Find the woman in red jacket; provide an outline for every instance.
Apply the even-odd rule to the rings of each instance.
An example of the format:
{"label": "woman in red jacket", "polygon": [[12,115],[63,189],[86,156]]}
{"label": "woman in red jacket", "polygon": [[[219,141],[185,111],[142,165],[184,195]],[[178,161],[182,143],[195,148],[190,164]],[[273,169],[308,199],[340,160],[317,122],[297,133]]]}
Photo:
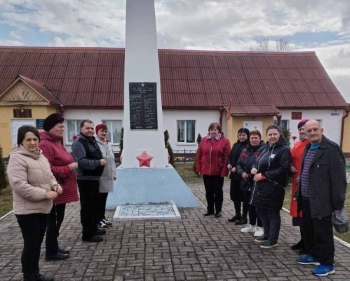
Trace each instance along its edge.
{"label": "woman in red jacket", "polygon": [[[290,170],[292,174],[292,188],[291,197],[292,195],[290,206],[290,214],[293,218],[292,220],[293,226],[300,226],[301,220],[301,213],[302,212],[298,213],[297,208],[296,193],[298,189],[300,173],[303,153],[306,146],[309,142],[306,138],[305,128],[305,124],[310,120],[307,119],[302,119],[298,124],[299,140],[294,146],[291,150],[291,168]],[[300,250],[301,254],[304,254],[304,241],[303,241],[301,229],[300,228],[301,238],[299,242],[291,246],[291,250]]]}
{"label": "woman in red jacket", "polygon": [[62,140],[64,129],[64,118],[60,115],[55,113],[48,116],[43,123],[43,128],[45,132],[40,133],[41,142],[40,142],[39,146],[43,154],[48,160],[50,164],[52,173],[63,188],[63,193],[56,199],[50,213],[46,236],[46,260],[63,260],[69,258],[69,251],[61,249],[58,245],[59,230],[64,218],[66,204],[72,202],[78,201],[78,197],[76,179],[76,170],[78,166],[74,160],[72,155],[68,153],[62,144]]}
{"label": "woman in red jacket", "polygon": [[208,135],[202,139],[197,151],[196,160],[196,171],[199,175],[203,174],[203,179],[206,192],[207,206],[207,211],[204,216],[214,215],[214,205],[215,207],[215,217],[221,217],[223,198],[223,191],[224,177],[228,175],[228,170],[226,166],[226,162],[231,149],[229,140],[225,137],[220,124],[218,123],[210,123],[208,130]]}

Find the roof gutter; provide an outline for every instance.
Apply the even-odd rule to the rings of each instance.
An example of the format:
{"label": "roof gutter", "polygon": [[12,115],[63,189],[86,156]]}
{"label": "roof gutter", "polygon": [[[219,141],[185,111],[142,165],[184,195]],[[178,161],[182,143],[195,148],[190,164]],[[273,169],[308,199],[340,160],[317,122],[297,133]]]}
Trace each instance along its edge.
{"label": "roof gutter", "polygon": [[343,148],[343,142],[344,130],[345,118],[347,118],[349,116],[350,108],[346,108],[345,110],[345,114],[342,118],[341,134],[340,145],[341,148]]}
{"label": "roof gutter", "polygon": [[226,109],[219,109],[220,115],[219,119],[219,123],[222,127],[222,120],[223,114],[225,110]]}

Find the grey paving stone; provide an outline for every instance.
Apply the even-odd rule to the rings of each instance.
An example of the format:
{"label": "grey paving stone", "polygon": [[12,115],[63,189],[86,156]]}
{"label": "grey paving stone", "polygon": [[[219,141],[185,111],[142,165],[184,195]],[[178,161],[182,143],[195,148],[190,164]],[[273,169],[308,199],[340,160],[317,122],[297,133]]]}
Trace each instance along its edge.
{"label": "grey paving stone", "polygon": [[[79,202],[68,205],[59,240],[61,246],[72,251],[69,259],[64,261],[48,262],[44,261],[45,253],[45,247],[43,243],[40,264],[41,272],[50,276],[54,276],[56,281],[125,281],[129,280],[166,281],[208,280],[225,281],[282,281],[321,280],[311,274],[313,266],[306,266],[298,265],[295,261],[299,256],[289,248],[299,239],[299,232],[297,228],[291,226],[291,219],[287,212],[282,212],[282,227],[279,242],[279,247],[271,250],[262,250],[258,245],[254,243],[252,234],[245,234],[240,232],[240,227],[226,221],[234,214],[233,204],[229,199],[229,184],[225,181],[224,194],[223,217],[219,218],[209,217],[203,217],[205,210],[205,196],[203,184],[190,184],[191,189],[200,201],[203,208],[198,209],[186,208],[179,208],[182,220],[160,220],[122,221],[114,222],[112,227],[108,229],[103,242],[99,243],[84,243],[81,239],[81,230],[79,214],[80,210]],[[17,281],[22,280],[20,257],[23,245],[22,237],[14,214],[10,214],[0,221],[0,281]],[[336,274],[322,278],[322,280],[350,280],[350,249],[336,241]],[[110,220],[113,215],[113,211],[105,212]]]}

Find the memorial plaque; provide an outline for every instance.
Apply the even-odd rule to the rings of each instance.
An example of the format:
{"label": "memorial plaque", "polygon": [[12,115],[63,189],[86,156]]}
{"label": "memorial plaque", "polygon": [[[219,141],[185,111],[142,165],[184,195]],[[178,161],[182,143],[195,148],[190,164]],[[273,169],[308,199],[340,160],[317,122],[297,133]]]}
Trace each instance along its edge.
{"label": "memorial plaque", "polygon": [[147,82],[145,83],[129,83],[129,91],[130,113],[130,129],[158,129],[157,114],[157,98],[156,83]]}

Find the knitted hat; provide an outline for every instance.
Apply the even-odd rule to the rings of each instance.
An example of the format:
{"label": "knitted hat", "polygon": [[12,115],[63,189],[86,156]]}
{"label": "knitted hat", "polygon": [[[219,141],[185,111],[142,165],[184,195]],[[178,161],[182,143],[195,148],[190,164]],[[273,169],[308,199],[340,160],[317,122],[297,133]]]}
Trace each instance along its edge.
{"label": "knitted hat", "polygon": [[310,119],[302,119],[298,124],[298,129],[305,125],[309,120]]}
{"label": "knitted hat", "polygon": [[56,113],[54,113],[50,115],[44,120],[43,127],[43,129],[46,131],[50,131],[55,125],[59,123],[63,123],[64,122],[64,118],[60,114]]}
{"label": "knitted hat", "polygon": [[99,130],[104,129],[104,130],[108,130],[108,127],[104,124],[98,124],[95,129],[95,133],[97,134]]}

